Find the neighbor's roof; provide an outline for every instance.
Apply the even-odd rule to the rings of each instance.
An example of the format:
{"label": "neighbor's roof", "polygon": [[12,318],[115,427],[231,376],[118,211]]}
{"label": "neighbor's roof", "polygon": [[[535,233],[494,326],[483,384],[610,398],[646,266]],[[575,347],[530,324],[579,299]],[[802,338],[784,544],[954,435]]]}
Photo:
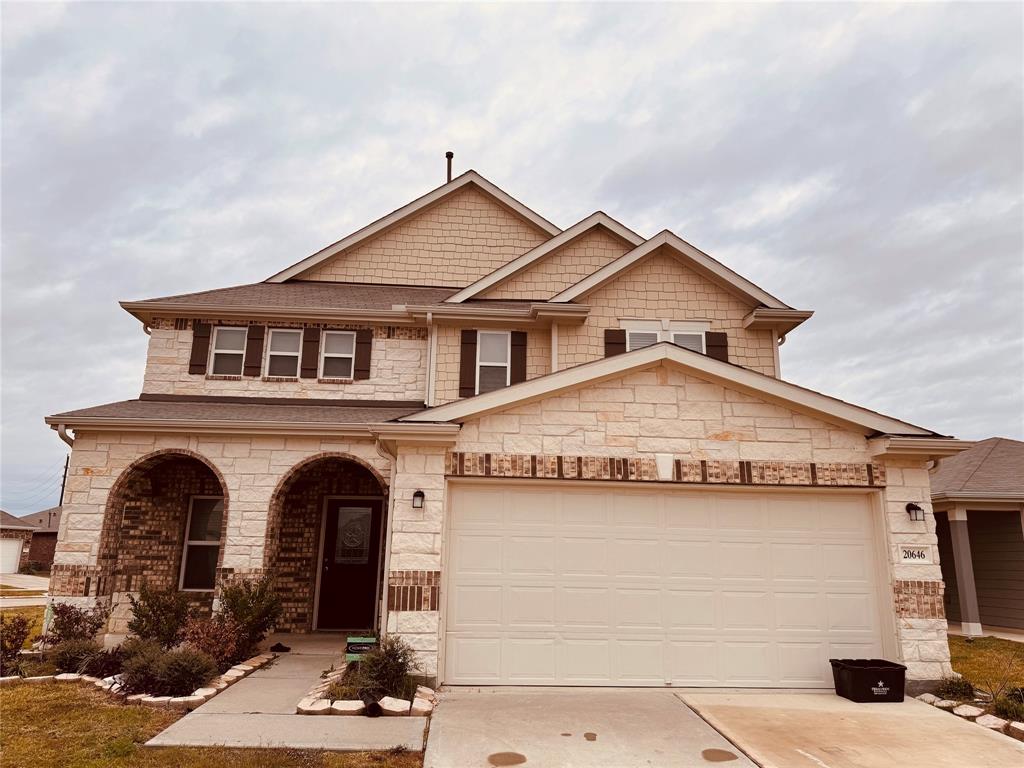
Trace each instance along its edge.
{"label": "neighbor's roof", "polygon": [[56,506],[42,511],[25,515],[18,519],[35,527],[35,533],[54,533],[58,532],[62,511],[62,506]]}
{"label": "neighbor's roof", "polygon": [[931,487],[933,496],[953,497],[963,494],[977,496],[988,494],[1009,499],[1017,497],[1024,501],[1024,442],[998,437],[978,441],[973,447],[957,455],[942,460],[931,474]]}
{"label": "neighbor's roof", "polygon": [[14,516],[0,509],[0,528],[5,529],[28,530],[35,530],[37,527],[20,518]]}

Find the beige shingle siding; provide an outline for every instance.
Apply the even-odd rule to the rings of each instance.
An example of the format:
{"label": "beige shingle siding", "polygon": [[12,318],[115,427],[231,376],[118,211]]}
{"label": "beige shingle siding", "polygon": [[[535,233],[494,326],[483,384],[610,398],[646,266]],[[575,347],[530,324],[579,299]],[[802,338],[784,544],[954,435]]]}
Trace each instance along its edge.
{"label": "beige shingle siding", "polygon": [[403,284],[466,286],[548,239],[547,235],[504,208],[476,188],[469,186],[460,190],[431,208],[347,252],[341,253],[298,277],[302,280]]}
{"label": "beige shingle siding", "polygon": [[[463,328],[448,326],[439,326],[437,330],[437,367],[434,405],[439,405],[457,400],[459,396],[459,376],[461,357],[460,335]],[[533,329],[507,329],[511,330],[527,330],[527,362],[526,375],[528,380],[549,373],[551,359],[550,328],[537,328]]]}
{"label": "beige shingle siding", "polygon": [[627,252],[633,247],[601,227],[596,227],[508,280],[481,294],[480,298],[497,299],[531,299],[544,301],[573,285]]}
{"label": "beige shingle siding", "polygon": [[769,375],[776,375],[772,333],[768,330],[747,330],[742,327],[743,318],[754,308],[670,256],[661,251],[585,297],[582,301],[591,306],[591,313],[583,326],[560,326],[558,332],[558,367],[564,369],[604,357],[604,329],[619,327],[621,319],[710,320],[712,331],[725,331],[729,338],[729,361]]}
{"label": "beige shingle siding", "polygon": [[[389,339],[387,327],[379,326],[374,328],[369,379],[341,383],[320,381],[314,378],[282,381],[251,377],[212,378],[188,373],[193,331],[162,327],[152,329],[142,392],[154,394],[295,397],[322,398],[327,397],[413,401],[425,401],[427,336],[425,328],[397,328]],[[274,324],[269,327],[281,327],[288,324]]]}

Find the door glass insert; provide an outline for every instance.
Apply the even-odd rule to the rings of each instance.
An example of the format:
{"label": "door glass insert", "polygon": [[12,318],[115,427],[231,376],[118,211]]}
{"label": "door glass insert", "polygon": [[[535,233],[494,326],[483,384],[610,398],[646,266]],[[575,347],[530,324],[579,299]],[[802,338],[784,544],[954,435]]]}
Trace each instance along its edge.
{"label": "door glass insert", "polygon": [[370,553],[372,512],[371,507],[340,507],[337,511],[337,532],[334,556],[334,564],[359,565],[364,565],[368,563]]}

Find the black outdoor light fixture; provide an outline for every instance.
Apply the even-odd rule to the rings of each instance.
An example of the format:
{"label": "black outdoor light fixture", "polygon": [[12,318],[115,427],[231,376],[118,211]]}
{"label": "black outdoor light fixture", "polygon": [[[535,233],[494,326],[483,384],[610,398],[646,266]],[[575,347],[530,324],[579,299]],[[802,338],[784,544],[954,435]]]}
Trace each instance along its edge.
{"label": "black outdoor light fixture", "polygon": [[912,502],[906,504],[906,510],[912,521],[920,522],[925,520],[924,509],[917,504]]}
{"label": "black outdoor light fixture", "polygon": [[412,500],[412,509],[422,509],[424,505],[425,495],[422,490],[416,490],[413,495]]}

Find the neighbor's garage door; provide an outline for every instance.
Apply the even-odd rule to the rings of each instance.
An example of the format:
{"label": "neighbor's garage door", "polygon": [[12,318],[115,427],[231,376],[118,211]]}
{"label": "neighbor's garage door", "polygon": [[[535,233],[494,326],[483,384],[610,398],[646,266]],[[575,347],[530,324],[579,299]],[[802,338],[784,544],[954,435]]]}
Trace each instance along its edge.
{"label": "neighbor's garage door", "polygon": [[0,573],[17,573],[23,545],[22,539],[6,539],[0,539]]}
{"label": "neighbor's garage door", "polygon": [[625,489],[621,486],[563,486],[519,484],[451,486],[444,682],[454,684],[797,686],[831,687],[829,657],[879,657],[881,650],[874,530],[868,496],[854,494]]}

